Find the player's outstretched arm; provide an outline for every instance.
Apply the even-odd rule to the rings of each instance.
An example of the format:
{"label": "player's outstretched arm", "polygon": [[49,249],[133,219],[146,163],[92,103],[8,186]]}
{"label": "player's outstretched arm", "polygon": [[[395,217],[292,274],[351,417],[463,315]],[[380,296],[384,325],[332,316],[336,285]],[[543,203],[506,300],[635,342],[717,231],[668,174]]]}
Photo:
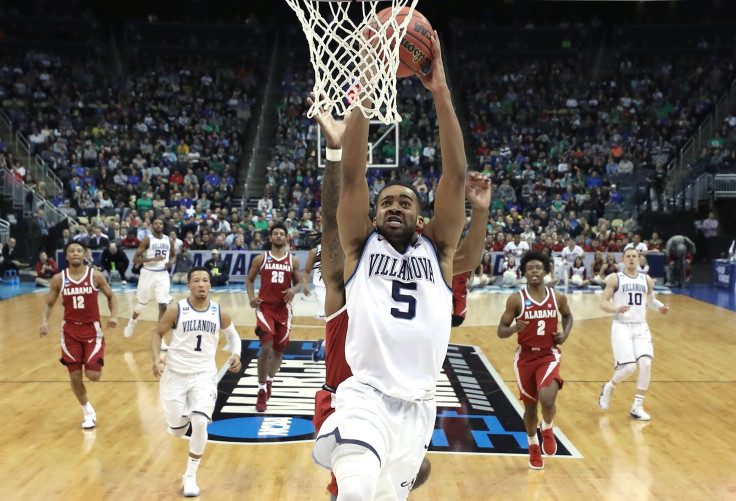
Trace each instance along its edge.
{"label": "player's outstretched arm", "polygon": [[260,254],[254,258],[245,281],[245,287],[249,299],[249,303],[252,308],[258,308],[258,298],[255,293],[254,284],[264,260],[264,255]]}
{"label": "player's outstretched arm", "polygon": [[116,298],[110,287],[110,286],[105,277],[100,271],[94,271],[93,279],[99,291],[103,293],[107,299],[110,312],[110,316],[107,322],[107,327],[113,328],[117,326],[117,313],[118,307]]}
{"label": "player's outstretched arm", "polygon": [[557,332],[553,335],[555,344],[560,345],[564,343],[568,337],[573,325],[573,316],[568,303],[566,295],[558,291],[554,291],[559,312],[561,316],[563,329],[562,332]]}
{"label": "player's outstretched arm", "polygon": [[365,173],[367,154],[367,146],[369,127],[369,120],[360,112],[356,110],[344,120],[345,126],[341,163],[342,167],[342,173],[337,211],[337,218],[339,238],[346,260],[344,276],[351,275],[357,266],[361,251],[368,236],[374,229],[368,217],[369,213],[369,190]]}
{"label": "player's outstretched arm", "polygon": [[466,197],[471,204],[471,216],[470,225],[464,238],[456,250],[453,260],[453,275],[474,270],[480,263],[484,248],[491,197],[490,180],[478,172],[469,172],[465,188]]}
{"label": "player's outstretched arm", "polygon": [[507,299],[506,308],[501,318],[497,332],[498,338],[507,338],[526,328],[527,323],[518,319],[512,327],[514,320],[521,312],[521,305],[520,294],[514,293]]}
{"label": "player's outstretched arm", "polygon": [[166,364],[165,359],[161,358],[160,353],[161,342],[165,334],[169,332],[175,327],[179,312],[178,304],[169,305],[163,316],[157,324],[151,337],[151,341],[152,371],[154,376],[160,377]]}
{"label": "player's outstretched arm", "polygon": [[49,329],[48,320],[55,304],[58,299],[62,285],[62,273],[57,273],[52,278],[50,282],[50,289],[47,295],[42,309],[40,326],[39,331],[39,335],[42,337],[49,333]]}
{"label": "player's outstretched arm", "polygon": [[444,256],[451,256],[457,246],[465,222],[464,191],[467,165],[461,128],[454,110],[449,89],[446,81],[439,39],[436,31],[431,37],[433,57],[433,68],[429,75],[419,77],[426,88],[432,92],[439,125],[440,144],[442,159],[442,173],[436,189],[434,216],[423,232],[435,243],[443,267],[444,280],[449,284],[452,277],[451,260],[446,260]]}

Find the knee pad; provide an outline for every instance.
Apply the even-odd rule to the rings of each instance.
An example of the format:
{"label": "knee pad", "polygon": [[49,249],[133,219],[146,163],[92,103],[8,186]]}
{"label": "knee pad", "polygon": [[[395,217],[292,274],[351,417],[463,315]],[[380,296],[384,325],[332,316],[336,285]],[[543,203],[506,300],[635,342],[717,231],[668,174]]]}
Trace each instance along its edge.
{"label": "knee pad", "polygon": [[647,356],[643,356],[637,361],[639,369],[639,373],[637,379],[637,390],[647,390],[650,383],[651,377],[651,371],[652,359]]}
{"label": "knee pad", "polygon": [[612,380],[617,384],[623,381],[629,377],[635,372],[637,367],[635,363],[626,363],[628,364],[623,364],[616,367]]}
{"label": "knee pad", "polygon": [[139,315],[142,313],[146,306],[145,304],[137,303],[135,307],[134,308],[134,314],[135,312],[138,316]]}
{"label": "knee pad", "polygon": [[340,501],[372,501],[377,488],[380,471],[380,462],[375,453],[364,446],[358,444],[346,443],[336,446],[332,454],[332,463],[333,471],[337,480],[339,497]]}
{"label": "knee pad", "polygon": [[191,414],[191,423],[192,431],[190,439],[189,448],[190,453],[197,455],[202,455],[206,445],[208,435],[207,430],[208,418],[202,414],[196,412]]}

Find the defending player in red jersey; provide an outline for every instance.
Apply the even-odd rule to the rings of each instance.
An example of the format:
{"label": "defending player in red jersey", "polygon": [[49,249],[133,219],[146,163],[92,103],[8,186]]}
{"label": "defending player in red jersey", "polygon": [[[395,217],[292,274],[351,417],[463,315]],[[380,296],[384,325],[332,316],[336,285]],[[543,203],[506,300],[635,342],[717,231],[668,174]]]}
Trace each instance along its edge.
{"label": "defending player in red jersey", "polygon": [[[298,259],[287,251],[287,228],[281,223],[276,223],[270,230],[271,249],[253,260],[246,282],[246,287],[251,307],[256,309],[257,324],[255,331],[261,341],[261,349],[257,363],[259,386],[256,407],[257,412],[264,412],[267,408],[266,402],[270,398],[273,379],[281,364],[284,351],[289,342],[292,317],[291,301],[296,293],[301,289]],[[254,283],[259,274],[261,280],[258,296],[254,292]]]}
{"label": "defending player in red jersey", "polygon": [[49,333],[48,319],[60,293],[64,308],[61,337],[61,363],[68,368],[72,389],[82,407],[84,419],[81,428],[88,429],[94,428],[96,423],[96,414],[87,397],[86,389],[83,381],[82,366],[89,381],[100,381],[103,363],[105,343],[100,323],[100,314],[97,299],[99,290],[107,297],[110,314],[107,324],[108,329],[117,326],[117,302],[103,274],[88,267],[83,264],[85,247],[78,242],[70,242],[65,249],[65,256],[69,266],[51,279],[49,292],[41,314],[41,323],[39,331],[41,338]]}
{"label": "defending player in red jersey", "polygon": [[[557,447],[553,432],[553,422],[556,412],[555,402],[558,390],[562,388],[563,381],[559,373],[561,353],[557,346],[565,342],[573,325],[573,318],[564,294],[544,285],[543,277],[551,271],[551,263],[548,255],[535,251],[529,251],[522,258],[520,268],[527,281],[527,288],[511,295],[507,300],[506,309],[501,318],[497,333],[500,338],[506,338],[518,332],[518,347],[515,354],[514,366],[521,399],[525,405],[524,420],[529,442],[530,461],[529,466],[533,469],[542,469],[544,465],[541,453],[542,448],[546,455],[555,455]],[[543,421],[541,427],[542,445],[541,449],[537,437],[538,401],[541,405]],[[562,318],[562,332],[558,332],[558,311]]]}
{"label": "defending player in red jersey", "polygon": [[468,272],[463,272],[453,276],[452,283],[453,296],[452,299],[453,308],[452,319],[452,327],[458,327],[464,322],[467,310],[467,290]]}

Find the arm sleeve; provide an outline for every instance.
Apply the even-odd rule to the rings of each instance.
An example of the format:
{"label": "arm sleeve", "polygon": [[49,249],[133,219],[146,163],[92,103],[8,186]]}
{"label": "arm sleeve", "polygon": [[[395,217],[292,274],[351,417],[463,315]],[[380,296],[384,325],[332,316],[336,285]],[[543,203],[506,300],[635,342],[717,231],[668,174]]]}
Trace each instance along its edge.
{"label": "arm sleeve", "polygon": [[241,340],[237,332],[233,323],[231,322],[229,326],[223,329],[222,330],[226,336],[228,347],[229,345],[232,355],[237,354],[239,357],[241,354]]}

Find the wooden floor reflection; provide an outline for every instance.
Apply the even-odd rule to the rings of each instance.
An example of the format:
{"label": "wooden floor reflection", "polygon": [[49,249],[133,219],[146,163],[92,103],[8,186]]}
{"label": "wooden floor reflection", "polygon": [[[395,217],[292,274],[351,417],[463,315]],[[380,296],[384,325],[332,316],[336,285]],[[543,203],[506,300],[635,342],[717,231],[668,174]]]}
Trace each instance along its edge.
{"label": "wooden floor reflection", "polygon": [[[644,405],[653,418],[649,424],[635,421],[627,416],[636,386],[633,380],[618,387],[609,412],[601,412],[596,403],[602,383],[611,376],[612,360],[609,337],[610,318],[599,310],[596,295],[569,296],[576,326],[563,348],[562,373],[566,383],[558,398],[558,426],[584,458],[547,458],[544,471],[529,471],[526,457],[431,454],[432,475],[427,484],[410,495],[414,501],[598,499],[617,500],[736,499],[736,427],[734,423],[734,372],[730,370],[736,348],[736,313],[682,296],[663,297],[673,308],[667,317],[650,312],[650,325],[655,337],[654,378]],[[14,500],[78,500],[87,499],[126,500],[181,499],[180,477],[185,467],[187,442],[167,435],[158,399],[158,382],[151,376],[148,343],[156,309],[146,310],[133,338],[122,338],[123,327],[132,310],[134,294],[119,294],[120,326],[106,330],[107,350],[102,382],[88,385],[90,399],[97,411],[98,427],[90,433],[80,430],[82,413],[69,388],[67,372],[59,363],[58,336],[40,340],[37,333],[43,295],[28,294],[0,302],[0,400],[9,427],[0,457],[0,498]],[[198,477],[204,500],[326,500],[326,473],[312,464],[309,443],[273,445],[208,444]],[[507,296],[474,294],[470,296],[468,317],[464,325],[453,332],[452,343],[478,345],[516,395],[511,363],[515,341],[497,339],[495,330]],[[255,318],[243,293],[217,293],[216,297],[233,316],[242,338],[252,337]],[[323,323],[311,316],[312,300],[299,297],[293,339],[323,338]],[[59,326],[61,314],[58,305],[51,324]],[[223,363],[227,355],[220,352],[217,363]]]}

